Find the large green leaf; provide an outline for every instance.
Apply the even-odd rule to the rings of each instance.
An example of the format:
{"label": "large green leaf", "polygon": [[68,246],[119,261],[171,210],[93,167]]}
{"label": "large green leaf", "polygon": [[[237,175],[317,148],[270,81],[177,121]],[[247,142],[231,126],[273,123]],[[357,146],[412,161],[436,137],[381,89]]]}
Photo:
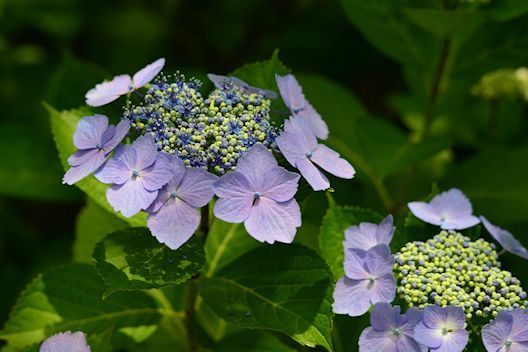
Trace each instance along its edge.
{"label": "large green leaf", "polygon": [[301,344],[313,347],[319,345],[331,350],[332,311],[331,306],[333,281],[327,265],[314,251],[295,244],[276,244],[255,249],[240,257],[223,268],[212,277],[201,278],[199,291],[206,303],[221,317],[227,321],[242,327],[276,330],[285,333]]}
{"label": "large green leaf", "polygon": [[213,347],[212,352],[245,352],[249,351],[254,352],[292,352],[296,350],[283,344],[278,338],[268,333],[260,331],[242,330],[242,331],[229,335],[219,343]]}
{"label": "large green leaf", "polygon": [[76,238],[73,247],[73,257],[74,261],[83,262],[92,262],[92,255],[96,244],[108,234],[128,227],[127,223],[116,216],[105,210],[89,199],[86,205],[78,215],[76,223]]}
{"label": "large green leaf", "polygon": [[[73,135],[78,123],[83,116],[91,115],[93,113],[86,108],[71,110],[58,111],[46,103],[46,107],[50,115],[51,125],[54,138],[62,164],[66,171],[68,167],[67,161],[68,157],[76,151],[73,141]],[[100,182],[92,175],[75,184],[100,206],[104,209],[110,212],[115,213],[111,206],[108,203],[105,196],[108,186]],[[141,213],[130,218],[123,217],[119,212],[115,214],[133,226],[146,226],[146,214]]]}
{"label": "large green leaf", "polygon": [[322,256],[328,263],[335,279],[340,278],[344,273],[343,265],[344,255],[344,250],[343,243],[345,230],[352,225],[357,225],[362,222],[370,222],[377,223],[381,221],[382,217],[378,214],[370,210],[356,207],[331,206],[323,219],[319,241]]}
{"label": "large green leaf", "polygon": [[124,290],[132,290],[156,288],[183,283],[198,273],[204,261],[204,254],[199,240],[194,237],[177,250],[172,250],[165,245],[158,242],[146,228],[130,228],[125,230],[115,232],[107,236],[96,245],[93,256],[96,263],[96,267],[100,275],[104,279],[107,289],[104,295],[105,297],[117,291]]}
{"label": "large green leaf", "polygon": [[55,333],[68,330],[82,331],[88,334],[100,334],[113,327],[114,331],[123,331],[140,327],[156,325],[163,311],[158,308],[155,301],[145,293],[135,292],[119,293],[105,300],[101,298],[105,289],[103,284],[94,267],[86,264],[69,264],[52,270],[36,278],[21,295],[8,320],[0,334],[0,339],[6,340],[10,347],[20,349],[38,342]]}

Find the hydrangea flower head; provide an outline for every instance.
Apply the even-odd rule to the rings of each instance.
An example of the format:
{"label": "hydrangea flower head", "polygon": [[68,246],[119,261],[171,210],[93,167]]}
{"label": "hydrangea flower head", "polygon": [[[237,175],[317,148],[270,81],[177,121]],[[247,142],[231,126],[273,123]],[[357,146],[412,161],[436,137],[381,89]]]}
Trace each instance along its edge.
{"label": "hydrangea flower head", "polygon": [[459,190],[459,189],[453,188],[435,196],[429,203],[423,202],[412,202],[407,205],[415,216],[425,222],[439,226],[443,229],[448,230],[462,230],[474,226],[480,222],[479,218],[473,215],[472,205],[466,196]]}
{"label": "hydrangea flower head", "polygon": [[510,232],[492,224],[482,215],[480,218],[484,226],[491,235],[505,250],[523,258],[528,260],[528,251]]}
{"label": "hydrangea flower head", "polygon": [[344,248],[355,248],[365,250],[367,250],[379,244],[390,244],[396,228],[393,225],[393,219],[392,215],[388,215],[380,224],[375,224],[367,222],[363,222],[356,226],[349,227],[345,232]]}
{"label": "hydrangea flower head", "polygon": [[231,76],[231,77],[213,74],[209,73],[207,76],[217,89],[224,90],[231,88],[232,86],[236,86],[245,93],[248,94],[256,93],[261,95],[268,99],[276,99],[278,96],[276,92],[269,90],[262,89],[257,87],[250,86],[249,84],[242,80],[236,77]]}
{"label": "hydrangea flower head", "polygon": [[433,306],[428,306],[424,309],[422,321],[415,326],[415,339],[420,343],[430,348],[431,352],[459,352],[463,351],[469,340],[469,334],[465,329],[465,315],[463,310],[459,307],[449,306],[445,307]]}
{"label": "hydrangea flower head", "polygon": [[371,326],[364,329],[359,338],[359,352],[421,352],[425,349],[414,339],[414,328],[422,320],[422,312],[413,308],[409,309],[407,313],[401,315],[399,306],[392,307],[389,303],[380,302],[375,304],[370,316]]}
{"label": "hydrangea flower head", "polygon": [[333,309],[336,314],[347,314],[351,316],[359,316],[367,312],[372,305],[381,302],[391,302],[395,298],[396,284],[392,272],[394,264],[394,258],[390,253],[389,247],[385,244],[380,244],[366,251],[359,249],[350,249],[345,252],[345,274],[337,283],[333,294],[334,300]]}
{"label": "hydrangea flower head", "polygon": [[147,223],[150,230],[160,243],[164,243],[170,248],[174,250],[178,248],[188,240],[198,228],[200,221],[200,213],[199,209],[209,203],[214,195],[212,188],[212,184],[218,177],[202,169],[194,168],[186,168],[184,164],[178,157],[166,155],[173,169],[173,177],[159,192],[157,198],[147,210],[150,213],[148,217]]}
{"label": "hydrangea flower head", "polygon": [[347,179],[351,179],[355,175],[355,171],[353,167],[335,151],[322,144],[318,144],[316,138],[304,120],[298,117],[292,117],[284,122],[284,130],[276,139],[276,143],[282,153],[291,165],[297,168],[315,191],[324,190],[330,188],[330,183],[327,177],[319,170],[317,166],[327,171],[336,176]]}
{"label": "hydrangea flower head", "polygon": [[307,124],[314,135],[320,139],[327,139],[329,132],[328,127],[317,111],[313,107],[306,99],[303,93],[300,85],[294,76],[290,74],[284,76],[276,75],[276,80],[282,99],[289,110],[292,116],[302,118]]}
{"label": "hydrangea flower head", "polygon": [[485,347],[488,352],[524,352],[528,350],[528,310],[524,309],[515,309],[511,311],[499,311],[497,318],[493,321],[491,321],[482,328],[482,339]]}
{"label": "hydrangea flower head", "polygon": [[107,191],[106,195],[108,201],[115,211],[120,211],[125,217],[131,217],[140,211],[148,208],[157,197],[159,191],[173,176],[173,170],[166,156],[159,153],[153,138],[149,135],[138,137],[131,145],[123,146],[116,152],[115,156],[106,163],[104,168],[98,171],[95,175],[97,179],[104,183],[113,185]]}
{"label": "hydrangea flower head", "polygon": [[76,332],[66,331],[53,335],[49,337],[42,343],[40,347],[39,352],[91,352],[91,350],[87,343],[85,334],[82,332]]}
{"label": "hydrangea flower head", "polygon": [[136,72],[132,78],[127,74],[115,76],[111,81],[106,81],[96,85],[96,87],[88,91],[85,96],[87,105],[96,107],[108,104],[122,96],[142,87],[151,81],[163,68],[165,64],[165,58],[161,58],[159,59]]}
{"label": "hydrangea flower head", "polygon": [[289,243],[293,241],[297,229],[301,224],[301,215],[299,205],[293,197],[296,193],[300,176],[279,166],[272,153],[262,144],[256,144],[243,156],[239,159],[236,170],[224,175],[213,184],[213,190],[219,198],[215,204],[214,211],[215,216],[227,222],[236,223],[244,222],[245,228],[251,236],[262,242],[274,243],[275,241]]}
{"label": "hydrangea flower head", "polygon": [[121,120],[117,126],[109,125],[108,118],[103,115],[95,115],[82,118],[79,122],[73,137],[74,146],[78,148],[76,152],[68,158],[68,162],[71,167],[64,176],[63,183],[71,185],[79,181],[94,172],[102,166],[111,152],[116,148],[129,131],[130,126],[129,122],[125,120]]}

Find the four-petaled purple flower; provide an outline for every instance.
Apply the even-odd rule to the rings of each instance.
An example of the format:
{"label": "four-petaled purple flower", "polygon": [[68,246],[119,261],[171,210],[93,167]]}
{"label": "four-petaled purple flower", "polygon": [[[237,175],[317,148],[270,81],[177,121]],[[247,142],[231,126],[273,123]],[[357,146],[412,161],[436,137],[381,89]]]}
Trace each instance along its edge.
{"label": "four-petaled purple flower", "polygon": [[443,229],[448,230],[462,230],[474,226],[480,222],[479,218],[473,215],[472,205],[466,196],[458,189],[453,188],[435,196],[429,203],[423,202],[409,202],[408,206],[413,214],[418,218],[425,222],[439,226]]}
{"label": "four-petaled purple flower", "polygon": [[374,223],[364,222],[360,223],[359,226],[350,226],[345,232],[345,239],[343,243],[345,249],[357,248],[358,249],[367,250],[379,244],[390,244],[396,228],[393,225],[393,219],[392,215],[388,215],[379,225]]}
{"label": "four-petaled purple flower", "polygon": [[130,127],[128,120],[121,120],[117,126],[109,125],[108,119],[105,115],[86,116],[80,120],[74,133],[73,140],[74,145],[78,150],[68,158],[68,162],[71,167],[65,174],[62,182],[71,185],[79,181],[94,172],[102,166],[111,152],[112,152],[127,134]]}
{"label": "four-petaled purple flower", "polygon": [[92,352],[87,342],[85,334],[82,332],[75,332],[67,331],[65,332],[58,333],[49,337],[42,343],[40,347],[39,352]]}
{"label": "four-petaled purple flower", "polygon": [[367,312],[372,304],[380,302],[392,302],[395,297],[396,287],[395,280],[392,273],[394,265],[394,258],[390,253],[389,247],[385,244],[380,244],[366,251],[359,249],[348,249],[345,253],[345,262],[344,264],[345,274],[337,283],[333,294],[334,300],[333,311],[338,314],[347,314],[351,316],[359,316]]}
{"label": "four-petaled purple flower", "polygon": [[528,309],[515,309],[510,311],[500,310],[495,321],[491,321],[482,328],[482,339],[485,347],[488,352],[524,352],[528,351]]}
{"label": "four-petaled purple flower", "polygon": [[463,351],[468,342],[469,335],[465,328],[465,315],[462,307],[448,306],[444,308],[439,306],[427,306],[424,310],[422,322],[415,326],[415,339],[420,343],[430,348],[431,352],[459,352]]}
{"label": "four-petaled purple flower", "polygon": [[294,76],[290,74],[284,76],[276,75],[276,80],[282,99],[289,110],[292,116],[302,118],[307,124],[314,135],[320,139],[327,139],[329,132],[328,127],[320,115],[306,99],[298,82]]}
{"label": "four-petaled purple flower", "polygon": [[262,242],[274,243],[275,241],[289,243],[293,241],[297,229],[301,224],[301,215],[299,205],[293,197],[296,193],[300,176],[279,166],[272,153],[264,145],[257,143],[249,151],[238,160],[236,170],[223,176],[213,184],[213,190],[219,198],[215,205],[214,212],[215,216],[225,221],[233,223],[239,223],[243,222],[248,233],[256,239]]}
{"label": "four-petaled purple flower", "polygon": [[505,250],[523,258],[528,260],[528,251],[510,232],[492,224],[483,216],[479,216],[484,226],[490,234],[503,248]]}
{"label": "four-petaled purple flower", "polygon": [[422,320],[422,312],[414,308],[409,309],[406,314],[400,314],[400,306],[393,307],[388,303],[381,302],[375,304],[372,312],[370,316],[371,326],[364,329],[359,338],[359,352],[419,352],[426,351],[425,347],[420,345],[414,338],[414,328]]}
{"label": "four-petaled purple flower", "polygon": [[322,144],[318,144],[316,138],[308,127],[304,120],[297,117],[292,117],[284,122],[284,130],[276,139],[277,145],[284,156],[292,166],[296,167],[315,191],[328,189],[330,186],[329,179],[316,167],[318,166],[332,174],[340,178],[350,179],[354,176],[355,172],[353,167],[335,151]]}
{"label": "four-petaled purple flower", "polygon": [[156,200],[147,210],[150,214],[147,221],[148,226],[151,232],[160,243],[164,243],[170,248],[174,250],[178,248],[186,242],[193,234],[199,226],[200,218],[200,213],[199,209],[209,203],[214,195],[212,188],[212,183],[217,180],[217,176],[210,173],[205,170],[197,168],[186,168],[183,162],[178,157],[174,156],[166,155],[173,169],[173,178],[160,190]]}
{"label": "four-petaled purple flower", "polygon": [[114,210],[119,211],[126,217],[130,217],[142,210],[146,210],[157,197],[159,190],[174,176],[172,168],[166,155],[158,152],[154,139],[151,135],[145,135],[136,139],[133,144],[118,148],[113,158],[108,161],[95,175],[102,183],[113,184],[106,192],[107,199]]}
{"label": "four-petaled purple flower", "polygon": [[165,58],[161,58],[143,68],[134,74],[132,78],[127,74],[115,76],[111,81],[106,81],[96,85],[96,87],[88,91],[85,96],[87,105],[96,107],[105,105],[117,99],[121,96],[129,93],[142,87],[151,81],[163,68],[165,64]]}
{"label": "four-petaled purple flower", "polygon": [[223,90],[227,88],[232,85],[237,87],[245,93],[250,94],[254,93],[263,95],[266,99],[275,99],[278,97],[277,93],[273,91],[251,86],[244,81],[236,77],[230,76],[225,76],[213,74],[209,73],[207,76],[217,89]]}

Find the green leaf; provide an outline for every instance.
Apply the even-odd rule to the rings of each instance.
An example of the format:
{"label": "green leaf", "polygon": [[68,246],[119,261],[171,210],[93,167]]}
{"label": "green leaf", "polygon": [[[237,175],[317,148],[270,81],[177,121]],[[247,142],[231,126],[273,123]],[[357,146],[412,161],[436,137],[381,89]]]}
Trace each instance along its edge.
{"label": "green leaf", "polygon": [[314,251],[295,244],[276,244],[272,246],[263,246],[245,254],[220,270],[212,277],[201,278],[199,291],[205,302],[221,317],[227,321],[242,327],[274,330],[284,332],[300,344],[312,347],[319,345],[331,351],[332,310],[331,306],[333,281],[327,265]]}
{"label": "green leaf", "polygon": [[108,235],[96,245],[93,256],[96,263],[96,267],[100,275],[104,280],[107,288],[105,292],[104,297],[121,290],[134,290],[156,288],[183,283],[198,273],[204,261],[204,254],[198,239],[196,235],[177,250],[172,250],[165,245],[158,242],[146,228],[130,228],[122,231],[118,231]]}
{"label": "green leaf", "polygon": [[441,38],[466,37],[473,33],[484,20],[484,16],[474,11],[464,9],[447,11],[445,10],[421,8],[405,8],[402,11],[406,17],[410,19],[415,24],[436,35]]}
{"label": "green leaf", "polygon": [[[76,128],[77,124],[83,116],[92,115],[92,112],[86,108],[79,109],[58,111],[49,105],[45,104],[50,116],[52,130],[55,142],[64,170],[68,170],[67,158],[76,151],[73,141],[73,135]],[[111,206],[107,202],[105,194],[109,186],[102,183],[92,176],[90,176],[75,184],[101,207],[109,212],[114,213],[132,226],[146,226],[146,213],[141,213],[130,218],[126,218],[119,213],[115,213]]]}
{"label": "green leaf", "polygon": [[20,123],[5,123],[0,126],[0,155],[2,155],[2,162],[0,166],[0,194],[23,198],[52,201],[66,201],[78,198],[80,194],[74,190],[61,184],[62,176],[62,167],[55,157],[55,151],[48,135],[35,130],[33,126]]}
{"label": "green leaf", "polygon": [[258,331],[244,330],[228,336],[219,343],[213,347],[212,352],[245,352],[249,351],[254,352],[292,352],[296,350],[285,345],[276,337],[268,333]]}
{"label": "green leaf", "polygon": [[339,279],[344,273],[343,265],[344,257],[344,251],[343,244],[345,231],[349,226],[357,225],[362,222],[369,222],[378,223],[382,220],[382,216],[370,210],[357,207],[335,206],[329,208],[323,219],[319,241],[322,256],[328,264],[333,274],[334,279]]}
{"label": "green leaf", "polygon": [[92,262],[92,254],[97,243],[110,233],[127,228],[128,224],[116,216],[103,209],[94,202],[88,199],[87,205],[82,209],[77,218],[76,225],[76,238],[73,247],[73,260],[79,262]]}
{"label": "green leaf", "polygon": [[89,335],[102,333],[112,327],[116,329],[137,327],[156,324],[160,318],[160,311],[151,297],[141,292],[130,292],[117,294],[105,300],[101,298],[104,292],[104,286],[94,267],[86,264],[71,264],[66,266],[59,267],[37,277],[20,296],[4,328],[0,333],[0,339],[6,340],[10,347],[20,349],[42,341],[49,336],[55,333],[68,330],[82,331]]}
{"label": "green leaf", "polygon": [[283,75],[289,73],[289,71],[279,59],[279,51],[275,50],[270,59],[245,65],[229,74],[245,81],[251,85],[259,88],[271,90],[277,92],[278,91],[275,79],[275,74]]}

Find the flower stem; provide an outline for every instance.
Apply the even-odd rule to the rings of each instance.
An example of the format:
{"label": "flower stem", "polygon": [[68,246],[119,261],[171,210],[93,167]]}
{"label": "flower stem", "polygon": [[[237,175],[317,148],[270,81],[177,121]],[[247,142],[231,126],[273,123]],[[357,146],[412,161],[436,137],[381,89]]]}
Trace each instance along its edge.
{"label": "flower stem", "polygon": [[195,352],[200,351],[196,326],[195,315],[195,309],[196,301],[198,294],[198,275],[189,280],[187,285],[187,289],[185,303],[185,320],[187,331],[188,338],[189,342],[189,352]]}

